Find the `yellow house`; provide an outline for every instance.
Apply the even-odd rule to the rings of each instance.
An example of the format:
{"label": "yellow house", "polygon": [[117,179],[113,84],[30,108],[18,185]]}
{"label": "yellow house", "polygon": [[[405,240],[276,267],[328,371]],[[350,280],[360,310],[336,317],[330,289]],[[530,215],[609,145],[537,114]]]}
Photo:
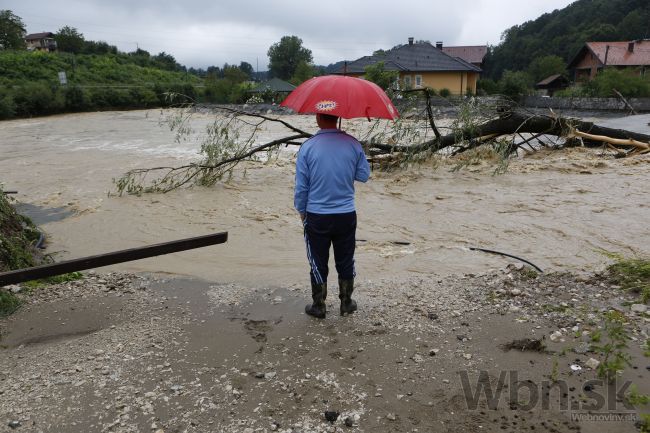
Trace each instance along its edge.
{"label": "yellow house", "polygon": [[337,73],[353,76],[360,76],[364,75],[366,67],[383,61],[385,70],[399,72],[399,85],[403,88],[417,88],[430,87],[438,92],[446,88],[451,94],[476,94],[476,84],[481,71],[479,67],[457,57],[452,57],[430,43],[414,43],[413,38],[409,37],[408,44],[390,50],[382,55],[366,56],[349,63],[340,69]]}

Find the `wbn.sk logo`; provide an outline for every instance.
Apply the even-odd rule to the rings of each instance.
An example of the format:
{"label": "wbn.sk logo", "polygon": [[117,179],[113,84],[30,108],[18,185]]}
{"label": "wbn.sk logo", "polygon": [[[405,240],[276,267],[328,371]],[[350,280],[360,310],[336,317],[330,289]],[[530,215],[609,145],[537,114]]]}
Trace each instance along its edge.
{"label": "wbn.sk logo", "polygon": [[480,371],[477,378],[472,381],[467,371],[459,372],[466,404],[468,410],[477,410],[479,406],[488,408],[492,410],[497,409],[504,402],[512,409],[527,411],[537,407],[543,410],[578,411],[623,411],[634,412],[634,407],[624,397],[631,384],[630,380],[618,384],[616,380],[610,383],[599,379],[588,380],[578,388],[572,388],[563,380],[554,381],[545,380],[538,383],[528,380],[519,380],[518,371],[501,371],[496,382],[490,380],[490,374],[486,371]]}

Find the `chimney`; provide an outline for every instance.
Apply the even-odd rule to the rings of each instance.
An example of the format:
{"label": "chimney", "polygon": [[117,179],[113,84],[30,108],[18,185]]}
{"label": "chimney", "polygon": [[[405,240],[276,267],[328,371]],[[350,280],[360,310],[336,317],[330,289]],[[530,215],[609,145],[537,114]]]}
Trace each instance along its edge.
{"label": "chimney", "polygon": [[635,52],[634,51],[634,45],[635,45],[634,41],[628,43],[628,51],[631,53]]}
{"label": "chimney", "polygon": [[409,45],[413,45],[414,41],[414,37],[409,37],[408,40]]}
{"label": "chimney", "polygon": [[441,51],[443,47],[443,42],[441,41],[437,41],[436,44],[436,48],[440,49]]}

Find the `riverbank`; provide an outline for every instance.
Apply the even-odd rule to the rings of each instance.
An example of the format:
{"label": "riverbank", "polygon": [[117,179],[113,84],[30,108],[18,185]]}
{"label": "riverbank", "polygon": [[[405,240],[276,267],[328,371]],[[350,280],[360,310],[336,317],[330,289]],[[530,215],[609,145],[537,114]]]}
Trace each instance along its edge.
{"label": "riverbank", "polygon": [[[148,275],[89,273],[85,279],[40,289],[30,295],[26,306],[10,318],[0,321],[3,333],[0,343],[0,419],[14,431],[189,432],[222,431],[234,432],[451,431],[545,431],[634,432],[644,407],[633,407],[607,392],[650,394],[649,362],[642,354],[650,331],[648,316],[632,305],[638,298],[611,283],[604,275],[536,274],[516,264],[482,275],[446,277],[426,276],[359,281],[356,293],[361,309],[350,317],[338,317],[336,295],[329,298],[327,320],[317,321],[301,313],[308,294],[303,283],[286,286],[249,286],[164,278]],[[605,359],[596,344],[610,342],[603,328],[604,311],[618,311],[625,318],[631,362],[612,391],[598,378],[595,361]],[[624,416],[625,421],[588,421],[592,413]],[[325,411],[340,413],[331,424],[325,420]],[[495,401],[479,389],[489,385]],[[545,384],[554,386],[545,400]],[[597,405],[612,398],[610,406]]]}

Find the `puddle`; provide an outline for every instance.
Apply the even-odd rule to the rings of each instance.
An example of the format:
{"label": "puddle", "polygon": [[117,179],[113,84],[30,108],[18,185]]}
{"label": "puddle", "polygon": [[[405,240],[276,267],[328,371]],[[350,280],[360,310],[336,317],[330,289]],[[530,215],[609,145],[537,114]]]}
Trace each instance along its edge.
{"label": "puddle", "polygon": [[77,300],[73,303],[61,301],[34,305],[20,310],[12,316],[6,332],[0,336],[0,347],[5,349],[15,347],[54,343],[79,338],[102,330],[120,322],[125,303],[129,300],[122,297],[118,298],[113,296],[84,300]]}

